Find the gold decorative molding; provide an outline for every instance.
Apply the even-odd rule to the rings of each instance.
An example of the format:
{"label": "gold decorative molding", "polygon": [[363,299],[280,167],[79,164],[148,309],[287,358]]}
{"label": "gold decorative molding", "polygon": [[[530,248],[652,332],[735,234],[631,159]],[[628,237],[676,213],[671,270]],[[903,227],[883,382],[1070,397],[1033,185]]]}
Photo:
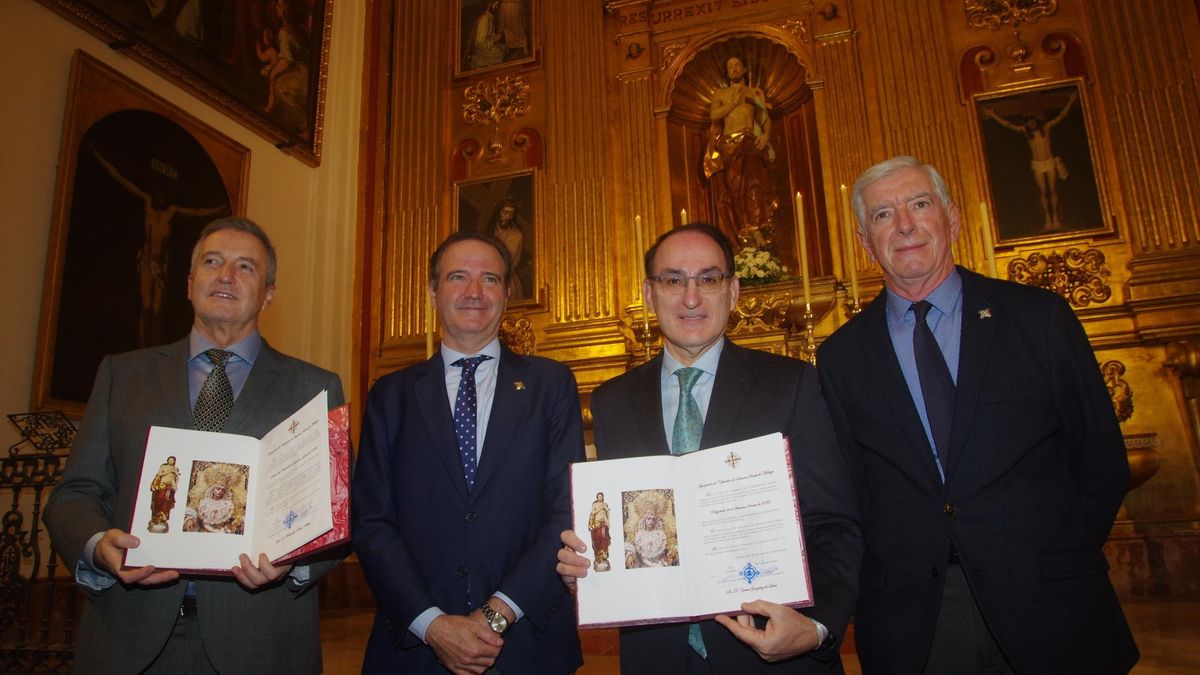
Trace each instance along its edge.
{"label": "gold decorative molding", "polygon": [[1134,411],[1133,395],[1131,387],[1122,377],[1126,371],[1126,367],[1120,360],[1110,360],[1102,363],[1100,367],[1118,422],[1124,422],[1130,418]]}
{"label": "gold decorative molding", "polygon": [[507,75],[497,77],[491,81],[484,80],[471,85],[464,90],[463,119],[467,124],[481,126],[494,125],[498,126],[502,119],[511,119],[526,114],[530,108],[530,86],[521,75]]}
{"label": "gold decorative molding", "polygon": [[762,294],[742,293],[730,317],[728,327],[731,334],[747,333],[760,330],[773,330],[784,329],[788,310],[791,304],[791,293],[776,294],[772,293]]}
{"label": "gold decorative molding", "polygon": [[533,355],[535,350],[535,340],[532,322],[527,317],[507,317],[502,320],[499,330],[499,340],[510,350],[517,354],[528,356]]}
{"label": "gold decorative molding", "polygon": [[806,43],[810,43],[808,20],[801,18],[784,20],[778,24],[781,29],[789,33],[802,42]]}
{"label": "gold decorative molding", "polygon": [[673,64],[687,45],[687,40],[682,40],[662,45],[660,50],[659,67],[660,71],[665,71]]}
{"label": "gold decorative molding", "polygon": [[1008,278],[1023,284],[1048,289],[1067,299],[1073,307],[1085,307],[1093,303],[1103,303],[1112,296],[1110,281],[1111,273],[1105,262],[1105,255],[1097,249],[1080,250],[1072,248],[1063,253],[1053,252],[1045,254],[1036,251],[1025,258],[1016,258],[1008,263]]}
{"label": "gold decorative molding", "polygon": [[997,31],[1006,26],[1016,28],[1023,23],[1034,23],[1041,18],[1053,15],[1057,12],[1057,0],[964,0],[964,11],[968,25],[977,29],[989,29]]}

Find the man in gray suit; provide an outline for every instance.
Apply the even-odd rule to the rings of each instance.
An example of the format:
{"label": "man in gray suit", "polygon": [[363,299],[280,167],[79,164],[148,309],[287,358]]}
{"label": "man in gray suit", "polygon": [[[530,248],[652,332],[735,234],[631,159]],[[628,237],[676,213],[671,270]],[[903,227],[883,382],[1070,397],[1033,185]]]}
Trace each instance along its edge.
{"label": "man in gray suit", "polygon": [[258,333],[257,316],[273,301],[276,255],[265,232],[250,220],[226,217],[205,227],[193,252],[187,290],[196,316],[190,336],[172,344],[107,357],[103,360],[64,475],[47,504],[44,517],[51,539],[88,598],[76,647],[75,673],[318,673],[321,669],[316,592],[310,592],[316,580],[336,564],[336,558],[275,567],[261,553],[256,561],[243,553],[230,578],[187,578],[174,571],[148,567],[122,569],[124,552],[141,544],[130,521],[141,474],[147,428],[152,425],[220,431],[260,437],[322,390],[327,390],[331,407],[344,402],[338,376],[273,350]]}

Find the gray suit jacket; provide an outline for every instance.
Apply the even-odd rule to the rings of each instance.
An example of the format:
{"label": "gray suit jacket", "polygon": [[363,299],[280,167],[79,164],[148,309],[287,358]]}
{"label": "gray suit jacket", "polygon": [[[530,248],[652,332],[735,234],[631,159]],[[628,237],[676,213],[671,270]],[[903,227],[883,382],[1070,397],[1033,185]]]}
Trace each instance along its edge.
{"label": "gray suit jacket", "polygon": [[[73,574],[87,541],[97,533],[114,527],[133,532],[130,523],[149,425],[191,429],[193,422],[189,402],[186,367],[188,339],[171,344],[107,357],[102,362],[63,477],[47,503],[44,519],[53,544]],[[318,594],[306,592],[313,584],[294,591],[284,582],[250,593],[231,578],[196,579],[198,617],[206,653],[220,673],[318,673],[321,669],[318,621]],[[152,662],[169,638],[185,588],[184,580],[154,588],[115,586],[88,597],[76,646],[75,671],[91,673],[139,673]],[[325,388],[332,407],[345,401],[338,376],[273,350],[265,342],[226,423],[226,432],[260,437]],[[331,569],[343,552],[321,562],[310,561],[314,580]]]}

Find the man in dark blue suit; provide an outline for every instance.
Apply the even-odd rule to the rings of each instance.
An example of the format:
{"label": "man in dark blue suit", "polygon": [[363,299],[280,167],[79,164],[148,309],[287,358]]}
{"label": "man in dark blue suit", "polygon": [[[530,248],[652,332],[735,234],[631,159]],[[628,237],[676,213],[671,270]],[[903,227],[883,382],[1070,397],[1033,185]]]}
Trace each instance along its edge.
{"label": "man in dark blue suit", "polygon": [[886,289],[861,313],[832,335],[818,351],[819,374],[841,446],[857,487],[865,546],[855,618],[857,647],[864,673],[995,674],[1127,673],[1139,656],[1107,574],[1103,547],[1127,487],[1128,467],[1120,431],[1086,334],[1068,304],[1052,292],[980,276],[953,264],[952,245],[959,235],[959,215],[935,169],[910,157],[897,157],[870,168],[856,183],[853,194],[861,244],[882,267]]}
{"label": "man in dark blue suit", "polygon": [[510,288],[511,262],[503,244],[489,235],[458,231],[441,244],[431,257],[429,290],[437,307],[443,338],[440,350],[430,360],[379,379],[369,394],[353,491],[353,542],[378,607],[363,666],[364,673],[569,673],[582,665],[572,600],[554,570],[560,531],[570,526],[569,464],[584,459],[581,415],[575,379],[565,366],[542,358],[518,356],[501,345],[497,335]]}

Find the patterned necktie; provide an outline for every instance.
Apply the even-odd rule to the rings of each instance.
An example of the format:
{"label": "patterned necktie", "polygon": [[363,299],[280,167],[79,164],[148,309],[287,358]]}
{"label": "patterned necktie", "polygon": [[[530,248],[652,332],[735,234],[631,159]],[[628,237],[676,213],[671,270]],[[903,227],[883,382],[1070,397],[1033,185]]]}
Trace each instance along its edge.
{"label": "patterned necktie", "polygon": [[676,370],[675,374],[679,380],[679,403],[673,429],[672,442],[672,453],[676,455],[686,454],[695,451],[699,448],[704,423],[697,403],[691,392],[692,388],[704,371],[697,368],[686,367]]}
{"label": "patterned necktie", "polygon": [[[694,451],[699,448],[703,430],[703,420],[697,402],[692,394],[692,388],[704,371],[697,368],[685,367],[674,371],[679,380],[679,403],[672,434],[672,454],[683,455]],[[688,633],[688,645],[703,659],[707,659],[707,651],[699,624],[691,622]]]}
{"label": "patterned necktie", "polygon": [[476,475],[477,461],[477,397],[475,379],[475,374],[480,363],[493,357],[484,354],[456,360],[450,365],[463,368],[454,408],[454,426],[465,477],[469,492],[473,487]]}
{"label": "patterned necktie", "polygon": [[196,430],[220,432],[233,407],[234,399],[231,385],[226,372],[226,365],[232,353],[216,348],[207,350],[205,354],[214,365],[203,384],[196,401],[194,412],[194,425]]}
{"label": "patterned necktie", "polygon": [[940,455],[948,451],[955,398],[955,386],[943,355],[925,319],[932,305],[927,301],[923,300],[913,304],[911,308],[916,317],[913,339],[914,354],[927,416],[934,441],[934,458],[939,472],[944,482],[945,476]]}

